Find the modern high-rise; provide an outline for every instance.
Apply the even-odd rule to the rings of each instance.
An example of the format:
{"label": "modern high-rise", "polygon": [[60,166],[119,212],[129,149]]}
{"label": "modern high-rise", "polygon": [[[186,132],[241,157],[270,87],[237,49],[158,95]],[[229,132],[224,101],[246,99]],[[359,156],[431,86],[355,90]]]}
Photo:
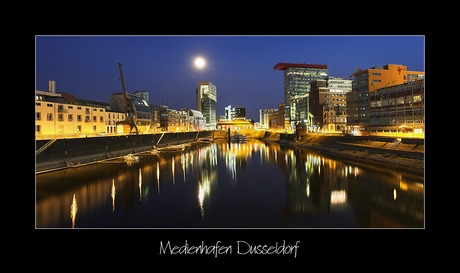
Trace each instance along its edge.
{"label": "modern high-rise", "polygon": [[216,86],[209,81],[200,81],[196,90],[196,106],[197,110],[201,112],[205,120],[205,128],[208,130],[216,130],[216,124],[217,126],[216,117],[216,105],[217,99],[216,90]]}
{"label": "modern high-rise", "polygon": [[309,64],[279,63],[274,66],[274,70],[284,70],[284,103],[286,107],[285,117],[290,123],[292,128],[296,122],[296,106],[297,100],[305,97],[309,95],[311,82],[315,80],[326,79],[328,75],[327,69],[327,65]]}

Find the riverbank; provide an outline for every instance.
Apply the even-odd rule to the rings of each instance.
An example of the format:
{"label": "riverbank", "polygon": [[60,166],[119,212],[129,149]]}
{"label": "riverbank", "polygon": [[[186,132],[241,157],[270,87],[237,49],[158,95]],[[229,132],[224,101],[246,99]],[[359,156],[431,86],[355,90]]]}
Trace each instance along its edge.
{"label": "riverbank", "polygon": [[213,131],[196,131],[192,132],[169,132],[154,134],[126,135],[116,136],[106,136],[82,138],[69,138],[49,140],[36,140],[36,149],[35,161],[36,173],[38,173],[72,167],[77,167],[100,161],[124,156],[128,154],[133,154],[152,150],[153,146],[162,147],[169,145],[173,145],[193,142],[203,138],[209,138],[213,136]]}
{"label": "riverbank", "polygon": [[393,138],[371,138],[334,135],[311,134],[303,135],[299,138],[295,135],[266,132],[264,136],[261,140],[273,142],[293,147],[299,147],[319,151],[346,159],[366,163],[372,163],[382,165],[388,165],[388,167],[397,168],[409,169],[413,172],[424,173],[424,145],[417,141],[405,141],[400,143],[394,142]]}

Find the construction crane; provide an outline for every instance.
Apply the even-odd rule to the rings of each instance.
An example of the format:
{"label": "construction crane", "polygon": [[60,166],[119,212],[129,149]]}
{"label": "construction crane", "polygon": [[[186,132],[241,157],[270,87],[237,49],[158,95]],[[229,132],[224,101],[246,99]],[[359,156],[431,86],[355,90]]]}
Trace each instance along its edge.
{"label": "construction crane", "polygon": [[120,77],[122,85],[123,93],[124,105],[124,109],[126,116],[125,120],[121,121],[118,121],[117,124],[125,124],[130,126],[130,135],[133,128],[134,127],[136,131],[137,136],[138,134],[138,129],[136,125],[137,121],[137,114],[136,109],[131,99],[127,96],[124,84],[123,76],[122,72],[121,63],[119,63]]}

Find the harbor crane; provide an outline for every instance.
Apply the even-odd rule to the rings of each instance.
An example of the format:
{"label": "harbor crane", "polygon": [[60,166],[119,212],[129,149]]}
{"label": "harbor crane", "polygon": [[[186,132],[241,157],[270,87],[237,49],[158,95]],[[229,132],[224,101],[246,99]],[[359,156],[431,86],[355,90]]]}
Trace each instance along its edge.
{"label": "harbor crane", "polygon": [[130,135],[134,126],[136,131],[136,135],[138,135],[138,129],[136,125],[137,121],[137,114],[136,109],[133,103],[133,102],[129,96],[127,96],[124,84],[123,76],[122,72],[121,63],[118,63],[120,72],[120,77],[122,85],[123,92],[124,108],[124,109],[126,116],[125,120],[117,122],[117,126],[119,124],[125,124],[130,126]]}

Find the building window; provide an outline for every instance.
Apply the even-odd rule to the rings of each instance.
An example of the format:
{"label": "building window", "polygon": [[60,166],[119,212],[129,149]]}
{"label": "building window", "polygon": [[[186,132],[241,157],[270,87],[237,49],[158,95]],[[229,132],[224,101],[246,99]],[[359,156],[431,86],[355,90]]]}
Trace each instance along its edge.
{"label": "building window", "polygon": [[103,122],[104,121],[102,116],[100,116],[100,122]]}
{"label": "building window", "polygon": [[73,115],[72,114],[68,114],[68,121],[73,121]]}
{"label": "building window", "polygon": [[53,119],[53,114],[51,113],[47,113],[47,119],[48,121],[52,121]]}
{"label": "building window", "polygon": [[77,115],[77,121],[80,122],[82,121],[81,115]]}
{"label": "building window", "polygon": [[96,126],[93,126],[93,131],[96,131]]}
{"label": "building window", "polygon": [[77,132],[81,132],[81,125],[77,125]]}
{"label": "building window", "polygon": [[63,116],[62,114],[58,114],[58,121],[64,121]]}
{"label": "building window", "polygon": [[41,132],[41,125],[36,125],[36,132],[39,133]]}
{"label": "building window", "polygon": [[41,120],[41,113],[40,112],[36,112],[36,120]]}

